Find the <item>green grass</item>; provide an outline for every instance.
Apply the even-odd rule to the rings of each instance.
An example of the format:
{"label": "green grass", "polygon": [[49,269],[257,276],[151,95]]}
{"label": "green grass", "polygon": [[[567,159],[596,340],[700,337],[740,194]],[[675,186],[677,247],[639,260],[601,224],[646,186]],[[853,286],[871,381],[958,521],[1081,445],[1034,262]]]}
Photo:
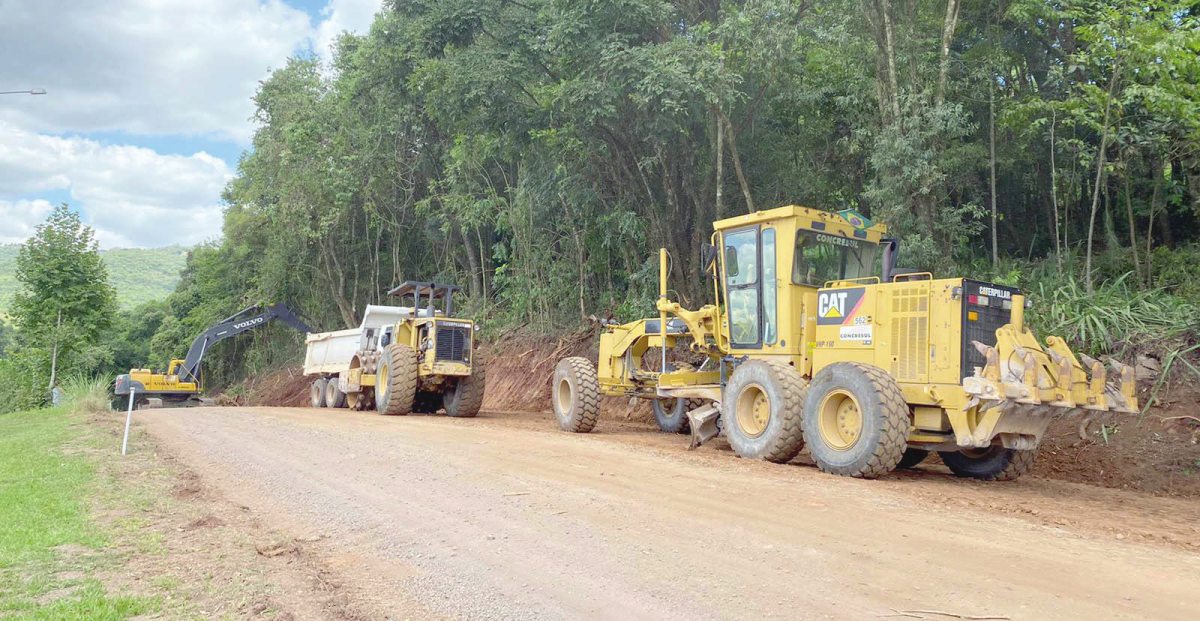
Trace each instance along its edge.
{"label": "green grass", "polygon": [[0,415],[0,524],[5,525],[0,531],[0,615],[8,619],[124,619],[160,609],[159,599],[110,594],[92,575],[111,559],[105,549],[111,538],[90,518],[88,500],[96,488],[96,469],[86,456],[63,452],[76,436],[71,419],[64,408]]}

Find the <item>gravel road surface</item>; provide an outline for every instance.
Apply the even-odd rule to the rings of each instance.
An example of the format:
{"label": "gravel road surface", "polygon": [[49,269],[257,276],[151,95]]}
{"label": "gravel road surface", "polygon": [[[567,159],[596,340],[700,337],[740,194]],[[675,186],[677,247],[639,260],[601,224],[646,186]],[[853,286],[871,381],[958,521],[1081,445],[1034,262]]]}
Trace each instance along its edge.
{"label": "gravel road surface", "polygon": [[939,466],[874,481],[844,480],[801,465],[784,466],[739,460],[718,442],[688,453],[685,437],[649,432],[644,426],[608,422],[588,436],[556,432],[547,415],[489,413],[472,421],[433,416],[389,417],[345,410],[243,407],[140,411],[138,421],[170,451],[225,497],[312,546],[357,598],[382,618],[543,619],[953,619],[926,610],[980,618],[1025,619],[1189,619],[1200,616],[1200,557],[1194,524],[1200,523],[1197,504],[1029,478],[1005,485],[954,480]]}

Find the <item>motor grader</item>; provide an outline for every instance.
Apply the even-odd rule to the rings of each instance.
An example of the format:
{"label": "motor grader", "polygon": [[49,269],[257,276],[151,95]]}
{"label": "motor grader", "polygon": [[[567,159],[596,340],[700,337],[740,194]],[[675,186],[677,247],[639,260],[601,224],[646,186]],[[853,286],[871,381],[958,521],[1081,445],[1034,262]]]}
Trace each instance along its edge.
{"label": "motor grader", "polygon": [[[934,450],[955,475],[987,480],[1013,480],[1030,469],[1041,438],[1054,417],[1086,413],[1133,412],[1137,409],[1133,368],[1110,359],[1111,372],[1099,361],[1073,353],[1061,338],[1050,335],[1043,346],[1024,324],[1026,298],[1015,288],[963,278],[934,278],[931,273],[896,268],[897,246],[885,227],[849,210],[838,213],[788,206],[716,221],[711,239],[701,250],[702,266],[711,280],[713,303],[690,311],[667,297],[668,254],[660,250],[659,317],[604,327],[600,336],[598,365],[578,356],[561,360],[554,371],[551,400],[560,428],[576,433],[595,428],[601,395],[651,399],[659,425],[666,431],[691,431],[693,448],[722,433],[738,456],[782,463],[792,460],[805,446],[821,471],[868,479],[920,463]],[[685,344],[702,363],[697,367],[669,363],[667,353]]]}

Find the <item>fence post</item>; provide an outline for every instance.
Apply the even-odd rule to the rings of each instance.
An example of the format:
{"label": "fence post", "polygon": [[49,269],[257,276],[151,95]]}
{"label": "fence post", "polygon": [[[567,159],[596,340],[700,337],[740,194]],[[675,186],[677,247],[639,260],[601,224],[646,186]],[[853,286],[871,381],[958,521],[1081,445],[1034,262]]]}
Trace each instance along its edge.
{"label": "fence post", "polygon": [[131,421],[132,412],[135,399],[135,390],[131,385],[129,395],[129,401],[123,442],[122,447],[122,455],[127,455],[127,446]]}

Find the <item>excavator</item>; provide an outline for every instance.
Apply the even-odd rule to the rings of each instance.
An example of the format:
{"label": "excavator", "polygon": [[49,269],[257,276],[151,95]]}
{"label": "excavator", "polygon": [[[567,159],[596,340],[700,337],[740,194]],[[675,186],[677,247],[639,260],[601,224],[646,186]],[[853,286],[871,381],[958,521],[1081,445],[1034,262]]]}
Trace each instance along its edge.
{"label": "excavator", "polygon": [[148,369],[131,369],[129,373],[120,375],[115,380],[114,392],[116,396],[114,405],[127,399],[132,389],[137,407],[188,407],[214,405],[212,400],[202,396],[203,386],[202,359],[211,346],[217,342],[260,327],[277,320],[304,333],[312,332],[311,328],[301,319],[302,314],[287,305],[270,303],[264,307],[250,306],[208,328],[195,339],[184,359],[172,359],[166,373],[156,373]]}

